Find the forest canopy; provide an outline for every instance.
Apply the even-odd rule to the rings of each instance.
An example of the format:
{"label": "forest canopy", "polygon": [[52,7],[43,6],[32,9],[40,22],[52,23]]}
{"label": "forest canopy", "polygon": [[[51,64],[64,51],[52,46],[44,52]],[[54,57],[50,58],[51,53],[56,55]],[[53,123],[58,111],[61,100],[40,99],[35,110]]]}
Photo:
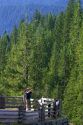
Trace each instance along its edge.
{"label": "forest canopy", "polygon": [[62,99],[63,103],[62,104],[65,115],[69,117],[71,121],[72,121],[78,125],[83,125],[83,12],[81,8],[80,0],[70,0],[68,4],[68,6],[65,12],[63,12],[56,16],[51,13],[47,14],[49,15],[44,16],[38,11],[36,11],[31,22],[26,22],[26,20],[22,20],[20,23],[18,28],[14,27],[14,28],[10,35],[8,35],[5,31],[4,36],[0,37],[0,94],[9,95],[11,96],[22,95],[24,88],[29,87],[33,89],[33,98],[38,98],[42,96]]}

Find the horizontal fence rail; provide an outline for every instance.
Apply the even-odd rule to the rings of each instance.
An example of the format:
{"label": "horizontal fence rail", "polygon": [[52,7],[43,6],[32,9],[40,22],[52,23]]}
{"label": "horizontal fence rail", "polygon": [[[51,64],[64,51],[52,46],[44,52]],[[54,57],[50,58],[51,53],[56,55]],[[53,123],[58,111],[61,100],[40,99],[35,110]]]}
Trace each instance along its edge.
{"label": "horizontal fence rail", "polygon": [[48,124],[46,125],[51,125],[53,122],[53,124],[56,123],[55,125],[68,125],[68,119],[66,118],[52,119],[48,119],[40,121],[39,118],[39,113],[37,111],[33,111],[25,112],[22,114],[20,116],[17,110],[13,111],[7,110],[3,111],[5,110],[0,110],[0,123],[17,123],[21,124],[19,123],[26,124],[32,124],[37,125],[37,123],[41,123],[41,122],[46,124],[44,125]]}
{"label": "horizontal fence rail", "polygon": [[18,95],[18,97],[14,97],[4,96],[0,96],[0,108],[18,108],[19,106],[23,106],[24,105],[23,101],[23,97],[19,97]]}
{"label": "horizontal fence rail", "polygon": [[50,122],[53,121],[57,121],[56,124],[54,125],[58,125],[57,122],[58,122],[57,120],[58,118],[60,123],[61,122],[59,125],[62,125],[62,122],[65,121],[65,123],[63,125],[69,125],[67,124],[68,120],[64,118],[61,120],[60,121],[61,117],[61,105],[57,111],[56,113],[56,110],[54,108],[54,103],[53,105],[54,101],[52,100],[47,100],[47,103],[45,99],[44,103],[45,102],[43,105],[40,105],[38,102],[38,100],[31,99],[31,110],[30,108],[27,112],[25,109],[24,101],[22,96],[15,97],[1,96],[0,97],[0,123],[16,123],[31,124],[35,123],[37,125],[37,123],[45,122],[45,125],[48,123],[49,120],[49,125],[51,125]]}

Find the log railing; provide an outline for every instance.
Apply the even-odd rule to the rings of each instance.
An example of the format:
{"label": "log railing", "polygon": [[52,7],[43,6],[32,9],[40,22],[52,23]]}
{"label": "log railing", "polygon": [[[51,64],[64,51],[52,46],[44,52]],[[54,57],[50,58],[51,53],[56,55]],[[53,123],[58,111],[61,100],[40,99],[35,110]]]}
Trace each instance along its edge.
{"label": "log railing", "polygon": [[13,97],[7,96],[0,96],[0,108],[18,108],[19,106],[23,106],[24,105],[23,100],[23,98],[19,96],[17,97],[11,96]]}
{"label": "log railing", "polygon": [[[31,110],[30,110],[26,112],[25,108],[24,107],[23,97],[18,97],[20,96],[16,97],[0,96],[0,123],[17,123],[30,124],[40,122],[45,122],[51,120],[57,119],[61,119],[61,111],[59,110],[56,112],[53,108],[53,102],[48,103],[44,105],[39,105],[37,100],[33,100],[32,98],[31,103]],[[67,125],[66,123],[65,125]],[[67,122],[67,119],[66,120]]]}

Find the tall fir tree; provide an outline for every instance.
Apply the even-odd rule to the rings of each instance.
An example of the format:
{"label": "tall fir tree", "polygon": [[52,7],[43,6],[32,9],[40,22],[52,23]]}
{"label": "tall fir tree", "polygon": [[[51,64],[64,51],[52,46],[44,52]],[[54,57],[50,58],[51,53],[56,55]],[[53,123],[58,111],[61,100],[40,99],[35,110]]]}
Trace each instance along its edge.
{"label": "tall fir tree", "polygon": [[[80,75],[79,59],[80,53],[79,53],[81,49],[82,48],[78,48],[81,46],[80,36],[81,32],[80,33],[81,23],[81,12],[80,1],[77,1],[74,6],[74,10],[73,21],[71,26],[70,39],[71,50],[70,53],[71,51],[70,55],[72,52],[72,55],[70,59],[71,65],[71,70],[69,79],[65,94],[64,95],[65,99],[64,97],[64,108],[67,115],[68,113],[68,115],[72,121],[76,123],[78,125],[78,113],[79,105],[77,103],[79,102],[77,101],[79,88],[78,86],[80,85],[79,77],[81,74]],[[79,119],[80,122],[79,122],[81,125],[82,119]],[[70,108],[71,106],[71,110]]]}

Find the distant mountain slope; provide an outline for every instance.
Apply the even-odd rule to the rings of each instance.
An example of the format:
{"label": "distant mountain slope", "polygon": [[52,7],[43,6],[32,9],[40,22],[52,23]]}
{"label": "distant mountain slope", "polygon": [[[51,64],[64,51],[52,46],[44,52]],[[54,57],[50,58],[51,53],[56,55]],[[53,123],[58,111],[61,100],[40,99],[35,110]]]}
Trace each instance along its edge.
{"label": "distant mountain slope", "polygon": [[18,5],[31,4],[35,4],[48,5],[52,5],[56,4],[63,5],[66,3],[67,3],[68,0],[0,0],[0,5]]}
{"label": "distant mountain slope", "polygon": [[10,32],[11,32],[11,29],[12,31],[14,25],[18,26],[19,23],[21,19],[25,18],[27,14],[30,20],[30,18],[31,18],[36,9],[38,9],[42,14],[46,14],[50,12],[57,14],[64,10],[66,7],[68,0],[45,0],[47,1],[43,0],[34,0],[36,1],[32,0],[13,0],[15,1],[11,0],[0,0],[0,34],[2,35],[5,31]]}

